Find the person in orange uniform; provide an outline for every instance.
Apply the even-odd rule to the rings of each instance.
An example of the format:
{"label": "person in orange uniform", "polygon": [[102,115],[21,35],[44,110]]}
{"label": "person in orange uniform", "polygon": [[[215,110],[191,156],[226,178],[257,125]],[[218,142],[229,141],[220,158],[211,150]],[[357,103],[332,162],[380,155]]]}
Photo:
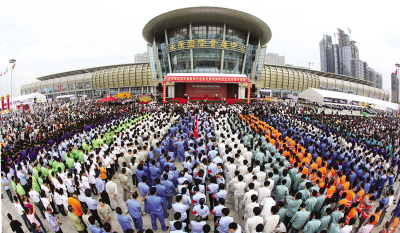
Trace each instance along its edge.
{"label": "person in orange uniform", "polygon": [[397,228],[399,225],[399,217],[395,217],[393,221],[389,228],[388,233],[395,233]]}
{"label": "person in orange uniform", "polygon": [[358,212],[357,210],[359,206],[359,203],[357,202],[355,203],[353,203],[350,210],[347,214],[346,216],[346,220],[345,224],[347,225],[350,221],[352,219],[357,219],[358,217]]}
{"label": "person in orange uniform", "polygon": [[81,209],[81,204],[77,198],[79,194],[78,191],[75,191],[72,196],[68,198],[68,205],[70,205],[74,208],[74,212],[79,218],[81,217],[83,213]]}
{"label": "person in orange uniform", "polygon": [[356,199],[354,198],[356,198],[355,191],[357,187],[354,185],[352,189],[347,190],[346,192],[347,196],[346,194],[347,203],[346,207],[349,208],[353,205],[351,204],[354,203]]}

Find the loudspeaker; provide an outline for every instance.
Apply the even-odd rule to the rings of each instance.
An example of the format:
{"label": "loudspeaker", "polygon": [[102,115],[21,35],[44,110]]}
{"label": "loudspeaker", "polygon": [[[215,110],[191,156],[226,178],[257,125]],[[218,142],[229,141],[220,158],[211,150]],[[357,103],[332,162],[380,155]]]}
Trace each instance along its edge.
{"label": "loudspeaker", "polygon": [[158,83],[157,90],[157,91],[162,93],[163,91],[162,83]]}
{"label": "loudspeaker", "polygon": [[252,94],[255,94],[256,92],[256,88],[255,84],[252,84],[251,91]]}

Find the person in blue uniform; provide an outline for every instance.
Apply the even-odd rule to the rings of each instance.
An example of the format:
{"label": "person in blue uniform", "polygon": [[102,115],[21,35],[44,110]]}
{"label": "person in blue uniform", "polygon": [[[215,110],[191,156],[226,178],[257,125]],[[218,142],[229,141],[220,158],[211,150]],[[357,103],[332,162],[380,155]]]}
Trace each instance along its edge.
{"label": "person in blue uniform", "polygon": [[160,184],[165,186],[165,195],[167,204],[167,208],[170,209],[172,208],[172,197],[177,194],[176,191],[174,184],[170,181],[168,179],[168,174],[164,174],[163,176],[164,180]]}
{"label": "person in blue uniform", "polygon": [[149,194],[150,189],[148,185],[146,184],[147,180],[147,178],[146,176],[142,176],[141,180],[138,184],[138,186],[139,194],[143,197],[144,201],[144,211],[147,213],[149,213],[149,210],[148,210],[146,198]]}
{"label": "person in blue uniform", "polygon": [[165,186],[160,184],[161,182],[160,178],[156,178],[155,181],[155,186],[157,190],[157,194],[156,195],[161,198],[161,201],[164,214],[164,218],[167,218],[169,215],[167,211],[166,202],[165,191],[166,193],[166,188]]}
{"label": "person in blue uniform", "polygon": [[174,145],[176,148],[178,160],[180,163],[182,159],[183,161],[184,159],[184,145],[183,136],[181,136],[178,140],[178,141],[174,143]]}
{"label": "person in blue uniform", "polygon": [[89,228],[89,230],[93,233],[106,233],[106,232],[102,230],[102,229],[95,225],[96,224],[96,220],[94,216],[90,216],[88,219],[90,224],[88,228]]}
{"label": "person in blue uniform", "polygon": [[132,219],[127,216],[123,215],[122,210],[120,207],[117,207],[116,210],[117,214],[117,218],[119,222],[124,233],[129,229],[133,229],[131,225]]}
{"label": "person in blue uniform", "polygon": [[150,176],[151,180],[151,186],[154,186],[155,184],[155,179],[159,177],[161,173],[160,167],[159,169],[156,165],[156,161],[154,160],[151,161],[152,165],[152,166],[149,167]]}
{"label": "person in blue uniform", "polygon": [[129,199],[127,202],[128,211],[133,221],[135,228],[136,228],[140,231],[143,231],[143,222],[142,217],[144,216],[144,212],[141,209],[141,205],[137,200],[139,195],[136,191],[132,194],[132,198],[134,199]]}
{"label": "person in blue uniform", "polygon": [[162,227],[162,230],[165,231],[169,228],[165,224],[163,210],[161,202],[162,202],[160,197],[156,196],[157,190],[155,187],[151,187],[153,188],[150,188],[150,195],[149,195],[145,198],[147,203],[150,214],[152,226],[153,230],[157,230],[157,228],[156,217],[159,220]]}

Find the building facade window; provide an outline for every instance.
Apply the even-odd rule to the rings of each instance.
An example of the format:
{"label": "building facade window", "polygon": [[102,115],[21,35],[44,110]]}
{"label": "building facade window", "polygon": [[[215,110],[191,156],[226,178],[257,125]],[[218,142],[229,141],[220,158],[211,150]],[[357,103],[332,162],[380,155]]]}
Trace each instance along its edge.
{"label": "building facade window", "polygon": [[84,82],[84,88],[87,89],[91,89],[92,85],[91,86],[91,82]]}

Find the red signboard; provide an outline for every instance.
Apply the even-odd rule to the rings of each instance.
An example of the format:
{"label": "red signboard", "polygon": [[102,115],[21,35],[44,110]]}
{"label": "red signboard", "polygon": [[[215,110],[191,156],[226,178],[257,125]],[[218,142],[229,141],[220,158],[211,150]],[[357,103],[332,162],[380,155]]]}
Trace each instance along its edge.
{"label": "red signboard", "polygon": [[248,77],[242,76],[244,77],[238,77],[216,76],[174,76],[170,75],[172,76],[166,76],[166,81],[173,82],[222,82],[239,83],[248,82]]}
{"label": "red signboard", "polygon": [[247,104],[250,104],[251,90],[251,82],[248,82],[247,98]]}
{"label": "red signboard", "polygon": [[163,81],[163,103],[166,103],[166,81]]}
{"label": "red signboard", "polygon": [[208,98],[215,98],[215,95],[218,94],[218,98],[224,97],[225,99],[227,96],[227,84],[225,83],[187,83],[186,86],[186,94],[190,97],[203,97],[208,96]]}

